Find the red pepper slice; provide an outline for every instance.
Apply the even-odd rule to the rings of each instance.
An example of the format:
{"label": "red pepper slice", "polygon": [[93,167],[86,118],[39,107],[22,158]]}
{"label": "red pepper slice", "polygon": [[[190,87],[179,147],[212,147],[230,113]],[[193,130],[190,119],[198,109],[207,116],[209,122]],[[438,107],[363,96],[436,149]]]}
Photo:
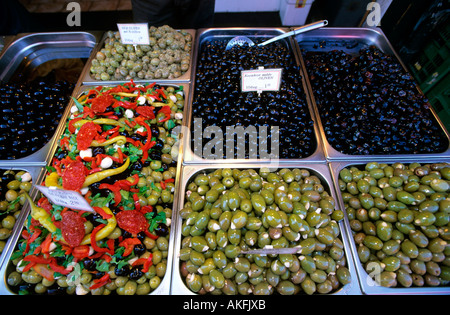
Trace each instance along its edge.
{"label": "red pepper slice", "polygon": [[107,220],[113,217],[112,216],[111,214],[107,214],[101,207],[93,207],[93,208],[97,213],[101,215],[103,219]]}
{"label": "red pepper slice", "polygon": [[143,117],[147,118],[145,119],[151,119],[149,120],[155,119],[154,111],[154,107],[152,106],[139,106],[138,108],[137,106],[136,112]]}
{"label": "red pepper slice", "polygon": [[36,263],[43,264],[49,264],[51,261],[51,259],[48,259],[41,256],[27,255],[29,256],[24,257],[24,261]]}
{"label": "red pepper slice", "polygon": [[93,282],[94,284],[88,289],[92,290],[97,289],[107,284],[111,281],[108,273],[106,273],[103,277],[99,279],[95,279]]}
{"label": "red pepper slice", "polygon": [[126,239],[120,243],[119,242],[119,246],[124,247],[125,247],[125,250],[123,254],[123,257],[125,257],[129,256],[132,252],[134,248],[135,245],[137,245],[141,244],[141,241],[137,238],[128,238]]}
{"label": "red pepper slice", "polygon": [[148,258],[141,258],[135,261],[132,265],[134,267],[139,265],[143,265],[142,273],[143,272],[145,273],[148,272],[150,265],[151,267],[153,263],[152,261],[153,255],[150,253]]}
{"label": "red pepper slice", "polygon": [[102,248],[101,248],[97,245],[96,236],[97,233],[107,225],[103,224],[100,224],[99,226],[95,227],[91,233],[90,240],[91,238],[91,245],[96,252],[103,253],[108,251],[108,249]]}
{"label": "red pepper slice", "polygon": [[57,258],[52,258],[52,260],[49,264],[50,268],[54,271],[62,274],[65,275],[69,274],[72,271],[64,267],[57,264],[56,259]]}
{"label": "red pepper slice", "polygon": [[151,233],[152,232],[146,231],[145,230],[145,235],[150,238],[154,240],[158,239],[160,237],[156,235]]}
{"label": "red pepper slice", "polygon": [[89,246],[85,245],[81,245],[74,248],[73,249],[72,254],[75,258],[80,259],[81,259],[85,258],[89,256]]}

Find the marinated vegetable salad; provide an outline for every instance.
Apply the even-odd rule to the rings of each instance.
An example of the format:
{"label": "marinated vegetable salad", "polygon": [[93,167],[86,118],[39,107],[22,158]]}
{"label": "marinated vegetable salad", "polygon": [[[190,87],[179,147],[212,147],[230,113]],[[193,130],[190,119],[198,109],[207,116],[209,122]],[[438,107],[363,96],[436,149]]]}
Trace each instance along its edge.
{"label": "marinated vegetable salad", "polygon": [[166,271],[176,172],[176,140],[171,133],[174,127],[181,124],[184,104],[183,87],[164,87],[154,84],[144,86],[131,83],[112,87],[98,87],[88,91],[75,101],[66,129],[59,141],[58,148],[42,185],[80,192],[93,208],[95,213],[78,211],[53,204],[45,197],[40,198],[36,205],[32,203],[31,215],[26,222],[18,247],[11,258],[17,269],[8,275],[8,283],[20,294],[111,294],[148,294],[158,287]]}

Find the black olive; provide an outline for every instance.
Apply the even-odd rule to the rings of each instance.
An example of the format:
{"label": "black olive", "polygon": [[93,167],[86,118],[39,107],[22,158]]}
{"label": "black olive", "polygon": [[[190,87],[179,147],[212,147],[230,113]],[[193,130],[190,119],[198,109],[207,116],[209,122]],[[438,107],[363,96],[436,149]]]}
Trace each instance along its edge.
{"label": "black olive", "polygon": [[56,295],[67,295],[66,288],[58,286],[58,285],[55,284],[46,289],[48,290],[45,292],[49,295],[55,296]]}
{"label": "black olive", "polygon": [[159,223],[157,227],[155,229],[155,233],[159,236],[167,236],[169,233],[169,229],[166,224],[162,223]]}
{"label": "black olive", "polygon": [[100,147],[94,147],[92,150],[92,155],[95,156],[101,154],[105,154],[106,152],[104,148],[105,147],[98,146]]}
{"label": "black olive", "polygon": [[144,245],[143,244],[139,244],[134,246],[134,250],[133,250],[135,255],[138,256],[139,256],[145,253],[146,249]]}
{"label": "black olive", "polygon": [[130,266],[128,265],[124,265],[120,268],[116,267],[114,270],[115,275],[120,276],[128,276],[130,273]]}
{"label": "black olive", "polygon": [[132,280],[137,280],[143,276],[144,274],[140,268],[138,267],[133,267],[129,274],[129,278]]}
{"label": "black olive", "polygon": [[96,260],[87,258],[83,260],[83,263],[86,270],[91,271],[96,271]]}

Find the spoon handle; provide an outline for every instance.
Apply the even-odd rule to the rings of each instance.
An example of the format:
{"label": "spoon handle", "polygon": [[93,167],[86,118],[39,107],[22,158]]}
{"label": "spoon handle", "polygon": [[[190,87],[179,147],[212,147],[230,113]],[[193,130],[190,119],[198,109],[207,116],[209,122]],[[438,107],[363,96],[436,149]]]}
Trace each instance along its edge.
{"label": "spoon handle", "polygon": [[258,44],[258,46],[264,46],[268,44],[290,36],[297,35],[301,33],[324,27],[324,26],[328,25],[328,21],[326,20],[323,20],[306,25],[305,25],[295,29],[294,30],[284,34],[275,37],[262,43]]}

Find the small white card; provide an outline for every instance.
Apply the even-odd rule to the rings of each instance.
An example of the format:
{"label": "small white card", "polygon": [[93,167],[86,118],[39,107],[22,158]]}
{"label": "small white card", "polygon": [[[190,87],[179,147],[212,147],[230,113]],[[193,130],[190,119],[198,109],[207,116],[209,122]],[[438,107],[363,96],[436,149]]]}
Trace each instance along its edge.
{"label": "small white card", "polygon": [[117,24],[121,37],[122,44],[127,45],[148,45],[150,44],[148,23],[132,23],[130,24]]}
{"label": "small white card", "polygon": [[252,92],[254,91],[260,93],[263,91],[279,91],[281,83],[282,73],[283,69],[264,69],[263,68],[256,70],[247,70],[241,72],[241,84],[242,92]]}
{"label": "small white card", "polygon": [[34,186],[40,191],[54,204],[72,209],[91,212],[95,214],[95,211],[81,194],[75,191],[65,190],[54,187],[48,187],[37,185]]}

